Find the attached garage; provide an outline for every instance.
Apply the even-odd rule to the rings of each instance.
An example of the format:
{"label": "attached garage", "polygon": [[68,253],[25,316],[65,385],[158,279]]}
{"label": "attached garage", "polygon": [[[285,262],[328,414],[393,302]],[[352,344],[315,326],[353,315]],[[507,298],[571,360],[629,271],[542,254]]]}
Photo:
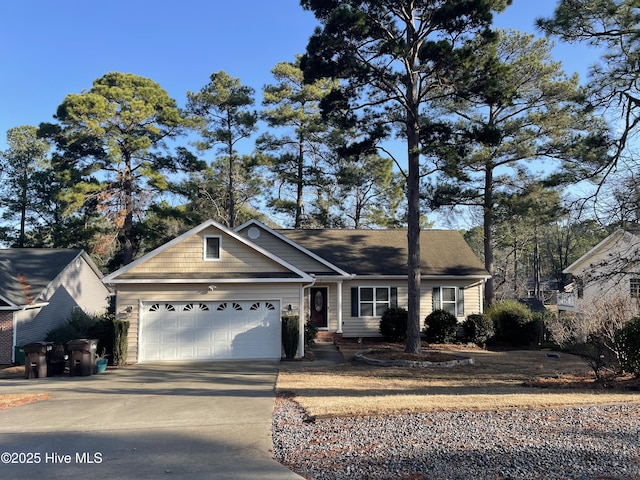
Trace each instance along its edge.
{"label": "attached garage", "polygon": [[279,300],[219,300],[217,301],[146,301],[141,303],[139,341],[139,361],[214,360],[281,359],[281,307]]}

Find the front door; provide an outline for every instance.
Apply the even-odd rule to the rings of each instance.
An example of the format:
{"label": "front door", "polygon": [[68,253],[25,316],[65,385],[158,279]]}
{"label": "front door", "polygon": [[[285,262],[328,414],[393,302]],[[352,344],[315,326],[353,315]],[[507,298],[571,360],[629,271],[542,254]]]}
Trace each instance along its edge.
{"label": "front door", "polygon": [[328,312],[327,305],[328,289],[325,287],[310,288],[310,301],[311,319],[319,329],[326,329],[328,326]]}

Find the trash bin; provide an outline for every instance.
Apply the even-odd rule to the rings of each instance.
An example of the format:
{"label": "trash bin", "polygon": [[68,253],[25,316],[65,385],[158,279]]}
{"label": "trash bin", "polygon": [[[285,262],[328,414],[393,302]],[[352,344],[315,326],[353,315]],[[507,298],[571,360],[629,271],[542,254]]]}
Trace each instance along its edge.
{"label": "trash bin", "polygon": [[79,339],[75,340],[72,340],[67,343],[67,349],[69,352],[69,368],[71,376],[85,376],[93,374],[95,366],[98,340],[92,339]]}
{"label": "trash bin", "polygon": [[23,347],[25,355],[25,378],[29,379],[34,378],[43,378],[47,377],[47,351],[52,348],[52,344],[45,342],[36,342],[27,344]]}
{"label": "trash bin", "polygon": [[17,365],[25,365],[25,358],[24,347],[22,346],[15,346],[14,349],[14,363]]}

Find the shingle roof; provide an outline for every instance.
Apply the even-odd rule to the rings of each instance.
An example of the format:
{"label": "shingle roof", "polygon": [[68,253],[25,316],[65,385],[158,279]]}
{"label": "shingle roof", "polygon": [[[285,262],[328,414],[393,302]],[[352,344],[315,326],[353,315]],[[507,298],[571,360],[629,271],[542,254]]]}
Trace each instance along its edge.
{"label": "shingle roof", "polygon": [[16,305],[27,305],[32,302],[37,302],[38,297],[55,277],[83,251],[79,249],[14,248],[16,249],[0,249],[0,295]]}
{"label": "shingle roof", "polygon": [[[277,230],[278,232],[312,252],[351,274],[362,275],[407,275],[408,254],[407,243],[407,231],[402,229],[380,230],[342,229],[320,229],[318,230]],[[487,272],[459,232],[451,230],[423,230],[420,237],[421,259],[421,275],[478,276],[489,276]]]}

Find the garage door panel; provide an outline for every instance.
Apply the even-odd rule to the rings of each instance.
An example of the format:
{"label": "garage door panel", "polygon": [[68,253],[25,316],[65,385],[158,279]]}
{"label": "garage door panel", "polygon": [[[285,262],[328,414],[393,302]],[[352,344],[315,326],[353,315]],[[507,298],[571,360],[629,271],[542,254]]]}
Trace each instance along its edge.
{"label": "garage door panel", "polygon": [[232,300],[215,302],[173,302],[143,303],[140,333],[140,361],[171,360],[260,359],[266,358],[279,359],[281,350],[280,341],[280,305],[278,301],[237,301]]}

